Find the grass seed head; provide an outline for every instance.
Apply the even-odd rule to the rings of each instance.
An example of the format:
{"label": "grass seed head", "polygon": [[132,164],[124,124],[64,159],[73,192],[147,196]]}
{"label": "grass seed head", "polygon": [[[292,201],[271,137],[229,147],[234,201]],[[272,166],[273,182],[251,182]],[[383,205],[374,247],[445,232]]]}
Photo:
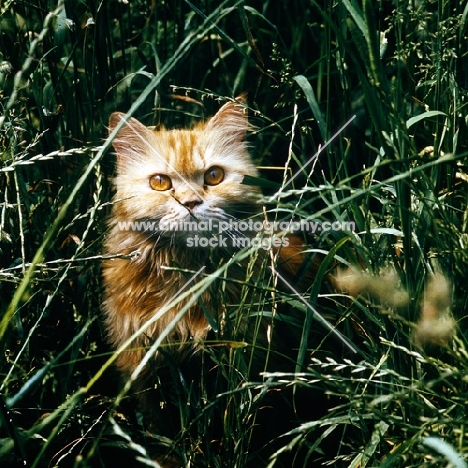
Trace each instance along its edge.
{"label": "grass seed head", "polygon": [[351,295],[355,297],[361,294],[368,294],[372,297],[379,300],[384,305],[393,308],[400,308],[406,306],[409,301],[409,295],[399,284],[398,278],[394,270],[385,270],[380,276],[373,276],[363,273],[361,273],[350,270],[339,272],[336,278],[336,283],[339,288],[346,291]]}
{"label": "grass seed head", "polygon": [[421,306],[421,316],[415,330],[413,338],[417,346],[422,348],[428,345],[434,345],[442,347],[447,346],[450,339],[453,335],[455,328],[455,322],[453,318],[448,315],[451,302],[450,285],[447,279],[441,273],[435,273],[428,281]]}

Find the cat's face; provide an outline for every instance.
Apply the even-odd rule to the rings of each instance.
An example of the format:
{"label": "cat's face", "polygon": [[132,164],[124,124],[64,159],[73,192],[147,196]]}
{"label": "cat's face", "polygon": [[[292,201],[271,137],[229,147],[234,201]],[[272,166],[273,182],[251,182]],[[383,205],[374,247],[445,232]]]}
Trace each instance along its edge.
{"label": "cat's face", "polygon": [[[247,118],[238,104],[228,103],[206,124],[190,130],[170,130],[152,131],[133,118],[122,127],[113,143],[118,156],[116,184],[117,193],[114,214],[120,221],[135,221],[150,220],[156,222],[159,233],[173,232],[174,223],[183,223],[187,221],[195,221],[244,219],[250,215],[259,191],[254,187],[241,184],[245,175],[255,176],[257,172],[248,154],[245,141],[245,134],[249,127]],[[124,114],[114,113],[110,119],[110,132],[122,119]]]}

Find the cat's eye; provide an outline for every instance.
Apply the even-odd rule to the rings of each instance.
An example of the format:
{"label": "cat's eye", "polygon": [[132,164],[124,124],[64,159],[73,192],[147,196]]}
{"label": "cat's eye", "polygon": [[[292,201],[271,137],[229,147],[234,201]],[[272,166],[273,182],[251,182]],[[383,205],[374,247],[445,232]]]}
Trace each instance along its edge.
{"label": "cat's eye", "polygon": [[206,171],[204,175],[204,182],[206,185],[213,186],[220,184],[223,181],[224,177],[224,171],[221,167],[215,166],[213,166]]}
{"label": "cat's eye", "polygon": [[152,176],[151,176],[149,180],[150,187],[154,190],[157,191],[164,191],[168,190],[172,188],[172,182],[169,176],[162,174],[156,174]]}

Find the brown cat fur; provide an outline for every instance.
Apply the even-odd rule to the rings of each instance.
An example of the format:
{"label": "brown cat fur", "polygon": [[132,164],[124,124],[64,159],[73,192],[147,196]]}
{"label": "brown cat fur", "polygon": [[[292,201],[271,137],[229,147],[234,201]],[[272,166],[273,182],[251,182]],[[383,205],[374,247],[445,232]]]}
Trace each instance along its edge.
{"label": "brown cat fur", "polygon": [[[241,184],[245,175],[256,176],[256,170],[249,157],[244,137],[249,125],[241,107],[229,102],[205,125],[200,125],[190,130],[152,131],[133,118],[120,131],[113,143],[118,156],[115,200],[105,250],[108,255],[129,255],[136,251],[138,255],[130,260],[126,258],[114,258],[104,263],[104,278],[105,292],[104,311],[109,339],[117,349],[160,309],[176,296],[188,281],[187,275],[164,267],[178,267],[184,270],[198,270],[208,259],[206,250],[188,249],[183,239],[174,239],[173,233],[127,231],[120,229],[119,222],[169,218],[178,221],[191,220],[193,215],[202,220],[212,217],[227,219],[217,206],[242,203],[242,211],[249,207],[253,213],[258,190]],[[131,345],[136,350],[119,354],[118,365],[124,374],[130,373],[141,360],[149,343],[147,336],[157,338],[169,325],[184,303],[167,312]],[[205,338],[209,328],[202,308],[195,304],[167,338],[167,342],[196,342]],[[223,182],[215,186],[203,186],[203,173],[212,166],[228,167]],[[176,187],[166,191],[152,190],[148,181],[153,174],[168,174]],[[120,121],[124,114],[114,113],[110,119],[110,132]],[[208,307],[212,299],[208,293],[203,298]]]}
{"label": "brown cat fur", "polygon": [[[242,102],[228,102],[206,124],[200,124],[189,130],[150,130],[132,117],[119,131],[113,143],[117,156],[116,192],[104,251],[111,259],[105,261],[103,268],[105,298],[103,308],[108,339],[114,348],[118,349],[147,322],[153,319],[153,323],[130,344],[117,358],[117,365],[124,379],[128,379],[145,356],[147,349],[168,329],[178,313],[191,300],[188,296],[154,321],[153,317],[177,296],[195,271],[206,265],[205,271],[195,280],[212,273],[236,252],[231,249],[189,249],[186,244],[186,234],[160,231],[141,232],[120,229],[119,223],[142,220],[206,220],[211,219],[226,220],[258,214],[259,188],[242,184],[244,177],[258,175],[249,155],[245,136],[250,127]],[[165,365],[168,353],[171,361],[180,362],[192,355],[210,331],[207,310],[215,322],[225,313],[230,304],[238,304],[244,291],[242,281],[254,282],[268,256],[260,255],[247,272],[249,263],[234,263],[228,270],[229,281],[214,281],[203,293],[198,301],[193,303],[181,320],[177,322],[164,341],[161,349],[145,367],[133,386],[139,397],[140,407],[149,420],[149,428],[158,417],[155,408],[156,404],[144,390],[153,386],[160,368]],[[279,250],[278,263],[286,264],[285,273],[293,275],[303,261],[302,244],[298,239],[290,237],[289,245]],[[160,191],[151,189],[150,178],[158,174],[171,177],[172,188]],[[209,185],[204,182],[204,174],[213,167],[224,169],[224,177],[220,183]],[[115,113],[110,118],[109,131],[113,131],[123,118],[123,114]],[[261,327],[262,347],[268,346],[267,330],[270,324],[265,322]],[[262,362],[252,368],[256,374],[262,370]]]}

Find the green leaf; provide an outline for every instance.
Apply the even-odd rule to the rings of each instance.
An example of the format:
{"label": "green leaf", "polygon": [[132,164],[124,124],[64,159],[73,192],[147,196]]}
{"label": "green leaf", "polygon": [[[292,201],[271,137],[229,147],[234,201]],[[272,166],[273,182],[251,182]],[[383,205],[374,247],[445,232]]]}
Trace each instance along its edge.
{"label": "green leaf", "polygon": [[367,37],[367,30],[365,22],[363,13],[358,5],[354,2],[350,2],[349,0],[343,0],[343,3],[353,19],[355,23],[362,33],[364,37]]}
{"label": "green leaf", "polygon": [[424,119],[427,118],[439,115],[447,116],[447,114],[443,112],[439,111],[427,111],[417,116],[410,118],[406,123],[406,127],[409,128],[419,121]]}
{"label": "green leaf", "polygon": [[370,229],[370,233],[375,234],[385,234],[398,236],[403,237],[404,235],[405,234],[401,231],[397,229],[391,228],[387,228],[381,227],[383,228],[374,228]]}
{"label": "green leaf", "polygon": [[452,446],[444,440],[440,438],[436,437],[426,437],[421,440],[425,445],[431,448],[441,454],[452,464],[457,468],[468,468],[468,466],[463,459],[463,456],[456,451]]}
{"label": "green leaf", "polygon": [[305,95],[310,108],[319,127],[323,140],[327,142],[327,137],[325,124],[325,120],[323,116],[317,101],[312,87],[306,77],[302,75],[298,75],[293,78],[301,88]]}

